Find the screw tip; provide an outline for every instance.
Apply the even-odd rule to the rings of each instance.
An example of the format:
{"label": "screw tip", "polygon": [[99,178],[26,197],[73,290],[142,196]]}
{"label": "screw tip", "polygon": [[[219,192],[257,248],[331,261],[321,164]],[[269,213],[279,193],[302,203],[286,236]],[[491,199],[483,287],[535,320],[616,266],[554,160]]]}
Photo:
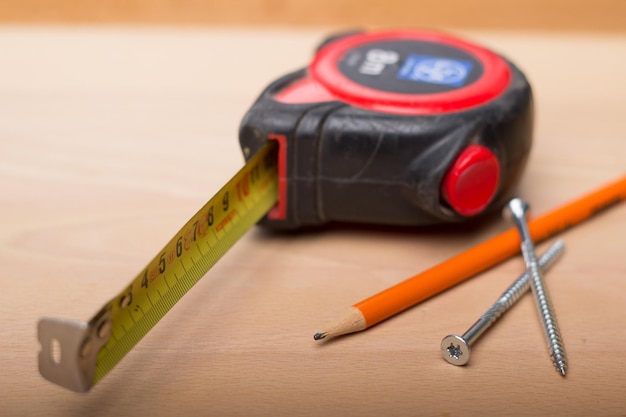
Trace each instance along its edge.
{"label": "screw tip", "polygon": [[565,365],[560,365],[558,369],[558,370],[563,377],[567,376],[566,375],[567,369]]}

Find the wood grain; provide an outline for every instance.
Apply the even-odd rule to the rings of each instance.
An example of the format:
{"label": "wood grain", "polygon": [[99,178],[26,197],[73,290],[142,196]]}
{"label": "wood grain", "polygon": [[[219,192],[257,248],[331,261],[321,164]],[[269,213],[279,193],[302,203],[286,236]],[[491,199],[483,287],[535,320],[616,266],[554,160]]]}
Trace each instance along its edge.
{"label": "wood grain", "polygon": [[44,2],[36,0],[3,0],[0,4],[0,22],[81,23],[119,23],[164,24],[288,26],[294,27],[311,26],[333,27],[358,26],[393,26],[523,30],[615,31],[626,32],[626,3],[619,0],[553,0],[549,1],[537,0],[514,1],[508,0],[456,0],[441,2],[410,0],[318,0],[314,1],[294,0],[240,0],[218,1],[194,0],[49,0]]}
{"label": "wood grain", "polygon": [[[552,369],[532,300],[526,296],[476,345],[470,366],[451,367],[440,357],[439,342],[445,334],[464,331],[524,269],[520,256],[366,331],[319,346],[311,336],[352,304],[433,265],[510,226],[502,219],[479,226],[424,231],[370,228],[340,228],[278,237],[256,229],[249,232],[92,392],[82,396],[50,384],[37,374],[36,321],[46,315],[87,319],[132,278],[190,215],[240,167],[243,160],[235,137],[239,120],[261,89],[276,76],[305,64],[324,33],[317,30],[269,30],[129,28],[0,27],[0,246],[0,415],[5,416],[221,415],[236,416],[354,416],[623,415],[626,360],[619,352],[625,344],[626,292],[626,205],[618,206],[561,235],[568,247],[563,258],[546,277],[570,360],[569,374],[564,380]],[[523,68],[534,86],[537,114],[536,137],[529,165],[518,191],[539,214],[624,173],[626,150],[626,37],[619,35],[578,35],[487,32],[461,32],[465,36],[506,54]]]}

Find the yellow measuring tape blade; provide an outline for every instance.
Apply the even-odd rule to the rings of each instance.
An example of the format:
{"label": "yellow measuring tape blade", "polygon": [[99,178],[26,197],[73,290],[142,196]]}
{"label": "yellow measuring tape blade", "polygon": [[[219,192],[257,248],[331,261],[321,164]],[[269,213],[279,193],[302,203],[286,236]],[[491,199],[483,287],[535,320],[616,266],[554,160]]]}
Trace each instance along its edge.
{"label": "yellow measuring tape blade", "polygon": [[[41,374],[52,381],[78,391],[86,391],[106,375],[174,305],[226,252],[246,231],[256,223],[276,204],[278,197],[278,185],[275,141],[269,141],[267,145],[257,152],[233,178],[191,218],[125,289],[102,308],[87,324],[58,319],[42,319],[39,324],[39,338],[42,345],[39,361]],[[61,343],[61,357],[65,362],[59,363],[52,358],[52,339]],[[76,363],[67,363],[76,354]],[[90,363],[89,356],[95,360],[95,364]]]}

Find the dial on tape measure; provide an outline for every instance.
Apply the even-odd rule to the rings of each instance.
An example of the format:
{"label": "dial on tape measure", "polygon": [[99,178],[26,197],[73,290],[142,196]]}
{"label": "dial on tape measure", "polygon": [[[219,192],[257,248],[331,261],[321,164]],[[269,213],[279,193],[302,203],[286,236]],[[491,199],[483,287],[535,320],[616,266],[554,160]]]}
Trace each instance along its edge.
{"label": "dial on tape measure", "polygon": [[465,220],[500,206],[522,173],[532,142],[532,103],[530,87],[522,73],[509,61],[484,48],[450,36],[434,32],[394,31],[351,33],[330,38],[321,45],[309,67],[282,77],[269,85],[242,120],[239,138],[247,163],[197,214],[193,216],[123,291],[106,304],[89,322],[44,317],[38,325],[40,373],[46,378],[72,390],[85,392],[102,379],[251,226],[259,221],[268,228],[291,229],[334,221],[405,225],[418,225]]}

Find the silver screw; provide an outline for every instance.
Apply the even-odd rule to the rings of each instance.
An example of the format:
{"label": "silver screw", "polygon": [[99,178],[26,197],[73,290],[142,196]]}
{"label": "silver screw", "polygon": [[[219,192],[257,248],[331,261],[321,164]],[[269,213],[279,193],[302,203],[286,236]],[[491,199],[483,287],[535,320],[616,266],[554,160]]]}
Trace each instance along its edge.
{"label": "silver screw", "polygon": [[521,249],[526,264],[527,272],[530,276],[531,286],[536,302],[536,304],[542,323],[551,358],[556,369],[562,376],[566,376],[567,366],[567,359],[555,314],[551,305],[550,299],[543,282],[542,276],[538,266],[533,243],[526,221],[526,215],[529,209],[529,205],[523,200],[518,198],[514,198],[509,202],[508,207],[521,238]]}
{"label": "silver screw", "polygon": [[[520,276],[513,283],[483,315],[461,336],[453,334],[444,337],[441,343],[441,352],[445,360],[454,365],[465,365],[470,360],[471,347],[478,338],[505,312],[524,294],[530,289],[530,277],[526,271]],[[564,244],[560,239],[550,246],[548,250],[539,258],[539,266],[544,273],[552,266],[562,253],[564,248]]]}

